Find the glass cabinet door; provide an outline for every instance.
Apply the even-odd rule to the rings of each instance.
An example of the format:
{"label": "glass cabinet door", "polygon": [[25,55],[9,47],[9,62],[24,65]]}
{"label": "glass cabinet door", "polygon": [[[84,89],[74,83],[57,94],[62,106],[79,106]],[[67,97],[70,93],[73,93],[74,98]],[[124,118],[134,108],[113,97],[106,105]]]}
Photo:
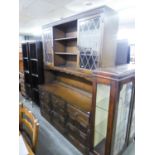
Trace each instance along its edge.
{"label": "glass cabinet door", "polygon": [[115,127],[115,131],[113,141],[112,155],[118,155],[123,149],[126,143],[127,129],[128,127],[129,113],[131,101],[132,92],[133,84],[132,82],[128,82],[130,83],[123,84],[122,89],[121,87],[119,98],[118,107],[115,118],[115,123],[116,121]]}
{"label": "glass cabinet door", "polygon": [[132,115],[132,118],[130,130],[129,140],[132,140],[134,138],[135,134],[135,107],[134,107]]}
{"label": "glass cabinet door", "polygon": [[[97,84],[97,88],[96,101],[96,106],[95,117],[95,121],[94,138],[94,147],[97,152],[102,152],[104,147],[105,143],[106,136],[107,132],[108,113],[109,107],[110,91],[110,85],[101,84]],[[101,148],[102,150],[100,150]]]}
{"label": "glass cabinet door", "polygon": [[92,70],[97,68],[97,66],[99,66],[100,53],[101,43],[100,43],[103,36],[103,28],[104,26],[102,13],[98,15],[87,18],[78,20],[78,47],[80,59],[80,68],[83,68]]}
{"label": "glass cabinet door", "polygon": [[52,27],[50,28],[43,29],[43,43],[44,57],[44,62],[46,65],[51,64],[53,64],[53,60],[52,62],[53,58],[53,42],[52,31]]}

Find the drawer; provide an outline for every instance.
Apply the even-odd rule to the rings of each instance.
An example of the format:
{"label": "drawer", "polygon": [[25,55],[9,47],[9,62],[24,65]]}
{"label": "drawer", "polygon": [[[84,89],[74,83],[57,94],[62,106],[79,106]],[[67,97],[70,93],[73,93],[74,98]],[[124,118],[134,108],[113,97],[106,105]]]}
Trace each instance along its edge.
{"label": "drawer", "polygon": [[88,137],[89,139],[89,134],[87,132],[87,134],[83,132],[79,131],[78,134],[78,139],[80,142],[81,143],[87,146],[89,146],[89,140]]}
{"label": "drawer", "polygon": [[64,109],[66,108],[66,104],[65,101],[58,97],[52,94],[51,96],[51,100],[54,108],[58,108],[56,107]]}
{"label": "drawer", "polygon": [[89,140],[88,142],[88,138],[89,136],[87,132],[87,134],[81,131],[75,126],[70,123],[68,123],[67,126],[67,130],[69,134],[70,134],[75,138],[81,143],[87,146],[88,146]]}
{"label": "drawer", "polygon": [[74,107],[68,104],[67,108],[68,116],[68,120],[73,124],[82,131],[86,133],[87,133],[88,127],[89,129],[89,115],[83,112],[78,109],[77,109]]}
{"label": "drawer", "polygon": [[53,108],[52,107],[52,106],[50,98],[50,93],[49,93],[45,91],[41,92],[39,92],[39,98],[42,103],[49,105],[49,107]]}
{"label": "drawer", "polygon": [[68,133],[72,135],[77,138],[78,136],[78,128],[77,130],[76,126],[72,125],[71,123],[67,123],[66,127],[67,125],[67,129]]}
{"label": "drawer", "polygon": [[59,123],[55,120],[54,121],[53,119],[51,124],[59,131],[64,135],[66,135],[66,130],[65,126]]}
{"label": "drawer", "polygon": [[54,112],[55,112],[62,116],[62,117],[66,117],[67,115],[66,110],[61,108],[62,107],[54,106],[52,108]]}
{"label": "drawer", "polygon": [[51,119],[51,112],[50,108],[46,105],[43,104],[43,105],[40,104],[41,107],[40,108],[41,113],[50,123]]}
{"label": "drawer", "polygon": [[88,149],[85,145],[81,144],[78,140],[77,142],[77,139],[70,134],[69,133],[68,138],[73,144],[74,146],[75,144],[75,147],[79,149],[84,155],[88,155],[89,153]]}
{"label": "drawer", "polygon": [[61,115],[53,111],[50,113],[52,113],[51,116],[52,120],[53,120],[60,124],[64,126],[66,122],[66,118],[61,116]]}

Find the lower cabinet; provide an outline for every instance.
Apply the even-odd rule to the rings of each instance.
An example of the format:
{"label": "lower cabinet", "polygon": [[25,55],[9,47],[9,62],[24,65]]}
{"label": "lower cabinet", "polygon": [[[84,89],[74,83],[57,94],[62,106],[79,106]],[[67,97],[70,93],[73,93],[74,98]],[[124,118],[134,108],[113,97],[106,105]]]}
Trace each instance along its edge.
{"label": "lower cabinet", "polygon": [[40,106],[41,114],[59,131],[78,149],[84,154],[89,154],[89,139],[90,135],[89,120],[89,114],[88,114],[84,112],[72,105],[68,103],[67,103],[59,97],[55,95],[50,92],[50,93],[47,91],[40,88],[39,91],[40,102]]}

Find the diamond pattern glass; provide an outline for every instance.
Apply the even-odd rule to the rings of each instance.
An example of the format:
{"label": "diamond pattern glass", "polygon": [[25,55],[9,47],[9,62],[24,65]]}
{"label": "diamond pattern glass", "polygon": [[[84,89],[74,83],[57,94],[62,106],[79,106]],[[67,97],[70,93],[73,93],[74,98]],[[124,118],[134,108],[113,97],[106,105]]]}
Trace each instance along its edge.
{"label": "diamond pattern glass", "polygon": [[44,50],[44,59],[45,63],[52,63],[52,32],[51,28],[49,28],[44,30],[43,31],[43,36]]}
{"label": "diamond pattern glass", "polygon": [[116,123],[116,127],[114,143],[113,151],[113,155],[118,155],[124,146],[125,144],[126,136],[128,121],[129,112],[131,96],[132,92],[132,82],[126,84],[124,84],[120,92],[119,102],[118,106],[118,110]]}
{"label": "diamond pattern glass", "polygon": [[97,68],[99,61],[99,50],[100,42],[99,44],[100,36],[100,26],[101,28],[100,19],[101,17],[99,16],[97,16],[86,20],[80,21],[79,22],[79,32],[78,45],[80,53],[80,67],[83,68],[92,70]]}

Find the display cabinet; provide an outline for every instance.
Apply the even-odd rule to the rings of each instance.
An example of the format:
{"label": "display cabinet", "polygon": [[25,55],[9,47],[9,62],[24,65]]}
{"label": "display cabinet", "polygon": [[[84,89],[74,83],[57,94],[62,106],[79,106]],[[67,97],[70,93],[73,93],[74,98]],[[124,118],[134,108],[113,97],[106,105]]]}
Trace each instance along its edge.
{"label": "display cabinet", "polygon": [[[134,138],[134,114],[133,110],[134,96],[134,67],[130,65],[121,65],[129,62],[118,55],[117,50],[117,39],[118,19],[117,12],[105,6],[98,8],[81,13],[43,26],[44,58],[44,68],[45,84],[39,86],[39,91],[41,114],[71,142],[76,147],[85,155],[92,153],[96,155],[119,155],[129,144]],[[127,50],[123,52],[123,57],[127,58],[128,52]]]}
{"label": "display cabinet", "polygon": [[43,79],[44,81],[43,74],[43,55],[42,46],[42,42],[36,41],[32,42],[28,42],[22,43],[23,62],[24,67],[24,71],[25,87],[26,94],[27,98],[31,99],[39,105],[39,97],[38,86],[39,84],[43,84]]}
{"label": "display cabinet", "polygon": [[58,67],[69,68],[80,68],[92,70],[101,67],[111,66],[115,66],[117,61],[116,60],[121,58],[117,56],[116,52],[117,40],[116,36],[118,28],[118,17],[117,12],[105,6],[99,8],[87,11],[55,22],[43,26],[42,31],[43,29],[43,34],[44,56],[44,62],[45,68],[49,68],[54,66]]}
{"label": "display cabinet", "polygon": [[41,110],[42,115],[54,126],[68,139],[70,140],[72,144],[76,146],[82,153],[86,155],[90,153],[102,155],[119,155],[127,147],[134,137],[134,88],[135,90],[134,81],[134,66],[128,65],[121,66],[108,68],[102,68],[95,70],[92,72],[84,71],[80,69],[76,70],[58,68],[54,68],[50,71],[51,75],[51,81],[39,87],[40,94]]}
{"label": "display cabinet", "polygon": [[128,145],[132,138],[134,138],[134,97],[135,85],[134,66],[130,65],[124,65],[112,68],[107,68],[95,70],[93,76],[94,76],[93,87],[94,91],[93,95],[92,110],[92,118],[91,122],[92,128],[92,148],[97,152],[101,154],[110,155],[117,155],[121,154]]}

